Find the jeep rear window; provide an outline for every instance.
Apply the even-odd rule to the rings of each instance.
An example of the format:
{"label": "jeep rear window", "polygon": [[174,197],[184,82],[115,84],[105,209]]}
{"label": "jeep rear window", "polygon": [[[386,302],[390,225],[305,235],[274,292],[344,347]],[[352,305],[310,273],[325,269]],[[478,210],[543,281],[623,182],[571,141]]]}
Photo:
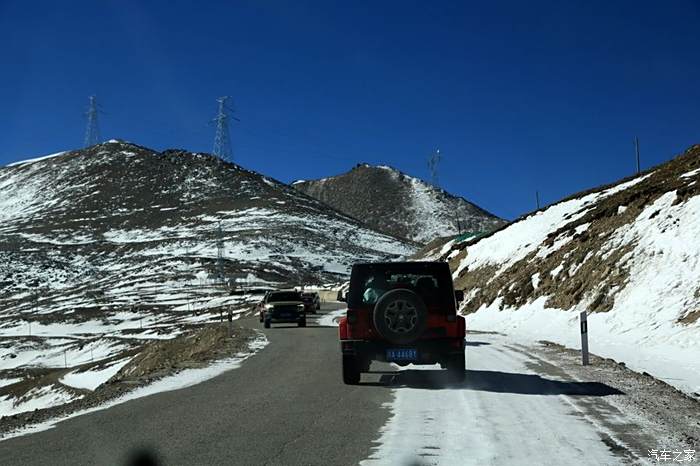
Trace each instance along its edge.
{"label": "jeep rear window", "polygon": [[301,297],[299,293],[295,292],[277,292],[271,294],[268,299],[268,302],[297,301],[301,301]]}
{"label": "jeep rear window", "polygon": [[[408,289],[417,293],[424,301],[429,308],[438,308],[448,314],[455,314],[454,294],[452,281],[447,264],[437,263],[418,263],[410,263],[358,264],[353,267],[348,298],[348,306],[354,308],[374,306],[373,292],[366,292],[370,288],[382,288],[384,292],[394,289]],[[377,282],[381,282],[381,286],[377,287]]]}

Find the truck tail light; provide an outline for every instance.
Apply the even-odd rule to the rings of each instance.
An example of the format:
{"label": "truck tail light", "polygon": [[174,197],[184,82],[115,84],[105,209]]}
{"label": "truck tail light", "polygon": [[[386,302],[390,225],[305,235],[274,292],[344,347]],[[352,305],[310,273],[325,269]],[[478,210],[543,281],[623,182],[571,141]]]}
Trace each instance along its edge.
{"label": "truck tail light", "polygon": [[349,324],[353,324],[357,323],[358,319],[357,315],[357,311],[355,310],[348,309],[347,312],[347,321]]}

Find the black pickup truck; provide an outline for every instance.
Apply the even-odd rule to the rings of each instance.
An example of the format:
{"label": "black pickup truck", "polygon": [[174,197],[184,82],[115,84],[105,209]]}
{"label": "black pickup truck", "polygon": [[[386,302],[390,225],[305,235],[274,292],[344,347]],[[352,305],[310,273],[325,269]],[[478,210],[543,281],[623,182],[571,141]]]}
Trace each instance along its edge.
{"label": "black pickup truck", "polygon": [[305,305],[300,292],[293,290],[279,290],[268,293],[260,304],[260,321],[264,323],[264,328],[270,328],[272,323],[297,323],[299,327],[306,327],[306,318]]}

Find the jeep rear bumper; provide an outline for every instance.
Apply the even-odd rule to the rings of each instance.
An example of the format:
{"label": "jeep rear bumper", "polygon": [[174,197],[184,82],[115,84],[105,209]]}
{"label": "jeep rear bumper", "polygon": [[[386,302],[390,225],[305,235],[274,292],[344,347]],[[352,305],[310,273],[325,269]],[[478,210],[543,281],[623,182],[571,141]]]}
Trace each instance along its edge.
{"label": "jeep rear bumper", "polygon": [[411,350],[415,349],[417,353],[417,359],[408,361],[389,361],[399,364],[405,363],[424,364],[431,364],[442,363],[450,356],[465,353],[465,339],[447,338],[445,339],[417,340],[411,344],[405,345],[397,345],[382,341],[362,340],[341,340],[341,350],[343,355],[353,355],[368,360],[380,361],[387,362],[387,350],[398,350],[402,349]]}

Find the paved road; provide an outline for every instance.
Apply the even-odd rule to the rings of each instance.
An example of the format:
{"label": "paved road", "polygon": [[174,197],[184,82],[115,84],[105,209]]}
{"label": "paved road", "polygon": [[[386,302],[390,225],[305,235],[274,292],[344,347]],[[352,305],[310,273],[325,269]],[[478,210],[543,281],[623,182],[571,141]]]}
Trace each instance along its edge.
{"label": "paved road", "polygon": [[[373,364],[371,374],[364,374],[362,386],[348,387],[341,383],[337,328],[314,325],[312,320],[309,327],[277,326],[265,331],[270,344],[239,368],[190,388],[154,395],[59,423],[55,429],[0,442],[0,465],[127,464],[131,453],[145,446],[157,454],[160,464],[206,465],[213,464],[351,465],[360,463],[385,465],[404,464],[539,464],[554,463],[601,464],[637,463],[641,445],[655,445],[654,439],[644,437],[642,430],[605,399],[621,393],[605,385],[571,380],[556,367],[538,359],[500,335],[469,335],[468,340],[468,375],[464,384],[448,386],[443,371],[410,369],[399,371],[385,364]],[[324,314],[340,306],[326,304]],[[254,319],[242,323],[261,328]]]}
{"label": "paved road", "polygon": [[[64,421],[51,430],[0,442],[0,464],[5,466],[17,464],[36,465],[125,464],[133,451],[145,446],[157,452],[162,464],[202,465],[209,464],[356,464],[370,454],[370,446],[390,413],[381,406],[392,399],[391,390],[381,386],[349,387],[341,382],[337,328],[321,328],[310,322],[307,328],[276,326],[265,332],[269,340],[268,346],[237,369],[195,386],[131,401],[111,408]],[[261,328],[255,320],[246,320],[245,324]],[[329,304],[326,309],[335,309],[339,305]]]}

